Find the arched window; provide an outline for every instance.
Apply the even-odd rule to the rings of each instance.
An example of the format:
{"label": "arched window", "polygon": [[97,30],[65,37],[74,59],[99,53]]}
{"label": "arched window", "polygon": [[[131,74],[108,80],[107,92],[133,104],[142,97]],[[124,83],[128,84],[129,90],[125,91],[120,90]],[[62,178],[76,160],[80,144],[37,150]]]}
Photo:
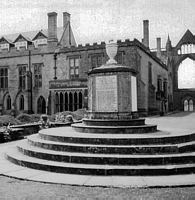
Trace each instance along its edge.
{"label": "arched window", "polygon": [[187,58],[179,65],[178,70],[178,88],[181,89],[186,89],[195,88],[195,61],[189,58]]}
{"label": "arched window", "polygon": [[193,99],[192,101],[192,99],[188,100],[190,98],[184,100],[184,111],[194,111]]}
{"label": "arched window", "polygon": [[24,97],[25,96],[21,95],[19,101],[19,110],[24,110]]}
{"label": "arched window", "polygon": [[71,92],[69,94],[69,111],[73,111],[73,96]]}
{"label": "arched window", "polygon": [[193,111],[194,110],[193,105],[193,100],[191,100],[193,99],[189,100],[189,111]]}
{"label": "arched window", "polygon": [[79,109],[82,109],[83,99],[83,97],[82,92],[79,92]]}
{"label": "arched window", "polygon": [[60,100],[59,107],[61,113],[63,110],[64,99],[63,96],[62,91],[60,94]]}
{"label": "arched window", "polygon": [[188,109],[188,100],[185,100],[184,103],[184,111],[188,111],[189,107]]}
{"label": "arched window", "polygon": [[68,111],[68,105],[69,107],[68,102],[68,94],[69,93],[65,92],[65,111]]}
{"label": "arched window", "polygon": [[41,114],[45,114],[46,112],[46,103],[45,99],[41,96],[40,96],[37,101],[37,113]]}
{"label": "arched window", "polygon": [[6,108],[8,110],[12,109],[11,108],[11,99],[10,95],[7,96],[6,105],[7,105]]}
{"label": "arched window", "polygon": [[77,92],[75,92],[74,95],[74,111],[78,109],[78,105],[77,107],[78,103],[77,100],[78,102],[77,97]]}

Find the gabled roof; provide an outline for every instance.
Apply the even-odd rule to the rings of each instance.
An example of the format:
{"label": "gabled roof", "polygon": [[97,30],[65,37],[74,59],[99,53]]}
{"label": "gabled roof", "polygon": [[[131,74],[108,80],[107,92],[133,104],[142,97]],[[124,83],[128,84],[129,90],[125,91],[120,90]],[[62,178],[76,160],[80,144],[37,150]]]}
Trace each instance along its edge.
{"label": "gabled roof", "polygon": [[180,40],[176,46],[177,47],[182,45],[183,44],[195,44],[195,37],[189,29],[188,29]]}
{"label": "gabled roof", "polygon": [[5,38],[6,37],[1,37],[0,39],[0,43],[3,44],[7,43],[11,45],[14,45],[10,40]]}
{"label": "gabled roof", "polygon": [[19,41],[27,41],[28,43],[32,43],[32,41],[27,37],[25,37],[21,34],[20,33],[16,39],[15,39],[14,43],[18,42]]}
{"label": "gabled roof", "polygon": [[[31,31],[27,32],[22,32],[21,35],[25,38],[29,40],[31,43],[32,41],[32,37],[34,40],[35,36],[40,32],[38,31]],[[14,41],[18,38],[19,34],[20,33],[15,33],[17,34],[12,34],[6,35],[6,39],[10,41],[12,43],[13,43],[12,41],[16,42]],[[64,30],[63,27],[58,27],[57,30],[57,36],[59,42],[61,38]],[[49,30],[45,29],[40,31],[47,37],[48,35],[48,31]]]}
{"label": "gabled roof", "polygon": [[40,30],[32,40],[33,41],[37,39],[44,39],[48,37],[41,31]]}

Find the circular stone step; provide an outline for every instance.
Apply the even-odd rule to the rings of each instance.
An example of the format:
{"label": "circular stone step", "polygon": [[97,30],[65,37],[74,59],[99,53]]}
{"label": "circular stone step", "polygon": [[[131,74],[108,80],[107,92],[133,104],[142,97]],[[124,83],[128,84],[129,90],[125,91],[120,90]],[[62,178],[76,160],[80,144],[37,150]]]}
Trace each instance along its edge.
{"label": "circular stone step", "polygon": [[98,134],[82,133],[74,131],[71,127],[65,127],[63,128],[52,128],[39,131],[39,137],[42,139],[51,141],[62,142],[80,144],[88,144],[109,145],[144,145],[165,144],[176,144],[190,142],[195,141],[195,133],[173,133],[169,133],[161,131],[156,132],[156,133],[144,135],[145,134]]}
{"label": "circular stone step", "polygon": [[50,150],[47,150],[31,146],[25,141],[26,142],[19,145],[17,146],[18,150],[23,153],[23,154],[28,156],[46,160],[59,161],[59,162],[74,163],[92,164],[101,165],[116,165],[116,166],[120,165],[124,166],[129,165],[153,165],[184,164],[195,164],[195,154],[194,152],[190,153],[176,154],[160,155],[162,154],[150,155],[138,155],[108,154],[100,154],[80,153],[62,152],[58,152]]}
{"label": "circular stone step", "polygon": [[145,125],[145,119],[143,118],[136,119],[122,120],[117,120],[111,119],[113,120],[103,119],[104,120],[98,119],[89,119],[85,118],[82,120],[85,125],[90,126],[140,126]]}
{"label": "circular stone step", "polygon": [[96,126],[86,125],[83,123],[76,123],[78,124],[73,124],[71,125],[74,130],[78,132],[87,133],[102,133],[106,134],[110,133],[115,134],[139,134],[152,133],[157,131],[157,125],[149,125],[131,126]]}
{"label": "circular stone step", "polygon": [[[0,169],[2,174],[9,177],[18,178],[22,180],[38,181],[39,182],[57,184],[65,184],[83,186],[96,186],[107,187],[138,188],[145,187],[143,188],[156,187],[191,186],[195,185],[195,174],[170,175],[166,176],[107,176],[99,176],[83,175],[75,174],[55,173],[55,172],[39,170],[25,167],[26,166],[17,165],[7,160],[3,152],[6,147],[6,152],[10,153],[9,152],[13,146],[15,151],[15,145],[19,143],[19,141],[12,142],[14,143],[9,143],[1,144],[0,152],[1,162]],[[22,160],[24,158],[20,157],[22,158],[17,158]]]}
{"label": "circular stone step", "polygon": [[193,151],[195,150],[195,142],[182,143],[178,144],[168,144],[162,145],[164,144],[148,145],[106,145],[100,144],[102,145],[95,144],[67,143],[43,140],[38,137],[38,135],[33,135],[29,137],[28,136],[28,140],[29,144],[38,147],[51,150],[58,151],[74,152],[91,153],[95,154],[99,153],[110,154],[156,154],[183,153]]}
{"label": "circular stone step", "polygon": [[31,168],[59,173],[72,174],[88,175],[105,176],[152,176],[158,176],[184,174],[188,174],[195,173],[195,164],[189,164],[169,165],[153,165],[149,166],[145,165],[133,166],[134,165],[129,166],[129,165],[122,166],[118,165],[119,166],[113,165],[104,165],[84,164],[66,163],[39,159],[37,158],[29,157],[18,152],[17,153],[15,148],[14,150],[10,151],[6,153],[6,158],[13,163],[23,166]]}

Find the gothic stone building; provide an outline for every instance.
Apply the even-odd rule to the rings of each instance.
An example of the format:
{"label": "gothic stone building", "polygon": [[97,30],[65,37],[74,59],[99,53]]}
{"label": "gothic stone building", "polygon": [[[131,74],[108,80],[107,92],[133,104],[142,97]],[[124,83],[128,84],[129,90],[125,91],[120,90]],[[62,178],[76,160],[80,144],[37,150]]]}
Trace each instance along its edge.
{"label": "gothic stone building", "polygon": [[[87,108],[88,92],[87,81],[88,75],[88,71],[105,63],[108,59],[105,49],[105,42],[82,45],[77,45],[74,36],[71,26],[69,13],[63,13],[63,28],[57,28],[57,12],[48,13],[48,30],[39,31],[33,35],[29,33],[18,34],[18,37],[5,36],[0,39],[0,110],[2,114],[9,113],[14,110],[18,113],[22,112],[45,113],[51,114],[62,111],[73,111],[83,108]],[[170,79],[170,73],[169,65],[172,65],[174,57],[170,46],[170,52],[163,52],[159,57],[157,52],[151,52],[149,48],[149,24],[148,20],[144,20],[143,27],[143,41],[141,42],[136,39],[133,40],[117,41],[118,47],[118,51],[116,59],[119,63],[134,68],[137,72],[137,79],[138,109],[139,113],[145,115],[155,113],[162,111],[168,111],[173,104],[173,100],[172,77]],[[189,92],[188,101],[190,104],[190,94]]]}
{"label": "gothic stone building", "polygon": [[159,37],[157,40],[157,51],[153,52],[157,57],[167,64],[168,74],[168,82],[172,83],[169,84],[170,90],[170,96],[168,96],[168,102],[170,103],[169,110],[190,111],[194,111],[195,95],[195,36],[188,29],[175,47],[172,46],[170,38],[168,37],[165,50],[161,50],[161,42]]}

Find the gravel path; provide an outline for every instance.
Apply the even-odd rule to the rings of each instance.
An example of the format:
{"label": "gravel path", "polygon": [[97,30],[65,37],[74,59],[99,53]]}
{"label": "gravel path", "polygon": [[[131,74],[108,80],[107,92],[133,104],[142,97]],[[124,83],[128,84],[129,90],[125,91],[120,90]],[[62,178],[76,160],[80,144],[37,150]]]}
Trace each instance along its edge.
{"label": "gravel path", "polygon": [[134,189],[124,188],[110,188],[92,187],[72,186],[64,185],[48,184],[29,181],[24,181],[11,178],[3,176],[0,176],[0,200],[56,200],[77,199],[81,200],[92,199],[102,199],[107,200],[112,199],[121,200],[119,199],[128,200],[173,200],[195,200],[195,187],[167,188]]}

